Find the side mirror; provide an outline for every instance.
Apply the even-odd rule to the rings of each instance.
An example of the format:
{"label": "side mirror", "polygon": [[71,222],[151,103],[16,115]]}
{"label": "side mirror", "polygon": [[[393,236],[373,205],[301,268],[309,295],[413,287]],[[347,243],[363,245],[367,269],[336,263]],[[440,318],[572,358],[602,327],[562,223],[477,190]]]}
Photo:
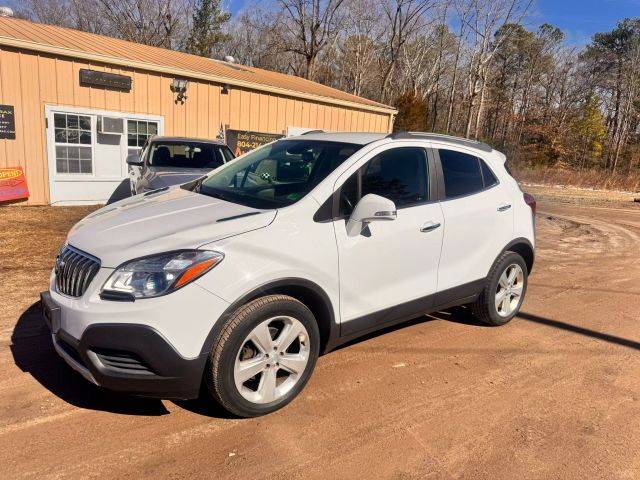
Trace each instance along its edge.
{"label": "side mirror", "polygon": [[357,203],[347,223],[347,232],[349,236],[359,235],[369,222],[385,220],[388,221],[396,219],[397,215],[396,207],[393,201],[375,194],[367,194]]}
{"label": "side mirror", "polygon": [[136,153],[132,153],[127,156],[126,161],[127,164],[133,166],[142,166],[143,162],[139,155]]}

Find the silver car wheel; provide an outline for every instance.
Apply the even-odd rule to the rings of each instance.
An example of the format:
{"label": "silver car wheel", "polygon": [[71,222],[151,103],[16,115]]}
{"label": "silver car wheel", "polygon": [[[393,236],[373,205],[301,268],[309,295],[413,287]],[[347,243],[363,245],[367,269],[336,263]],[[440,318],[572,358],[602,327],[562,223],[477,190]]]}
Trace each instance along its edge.
{"label": "silver car wheel", "polygon": [[518,307],[522,297],[524,286],[524,273],[521,266],[517,264],[509,264],[501,275],[498,282],[497,291],[495,295],[495,307],[498,314],[502,317],[509,317]]}
{"label": "silver car wheel", "polygon": [[302,376],[308,363],[310,355],[310,349],[308,332],[302,323],[293,317],[285,316],[277,316],[264,321],[255,327],[244,340],[236,356],[234,367],[234,379],[236,388],[243,398],[253,403],[261,404],[274,402],[285,396],[296,384]]}

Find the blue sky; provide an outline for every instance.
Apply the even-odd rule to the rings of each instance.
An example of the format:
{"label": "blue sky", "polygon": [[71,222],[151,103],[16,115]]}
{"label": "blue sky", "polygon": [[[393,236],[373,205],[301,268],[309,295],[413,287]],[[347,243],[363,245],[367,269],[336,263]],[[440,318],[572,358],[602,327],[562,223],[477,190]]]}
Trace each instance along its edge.
{"label": "blue sky", "polygon": [[[527,23],[529,27],[536,27],[543,23],[550,23],[561,28],[565,33],[568,44],[583,45],[588,43],[594,33],[612,30],[618,21],[626,17],[640,17],[640,0],[535,0]],[[246,7],[260,3],[249,0],[226,0],[233,14],[237,13]]]}
{"label": "blue sky", "polygon": [[[640,17],[640,0],[534,0],[534,4],[527,23],[529,27],[533,28],[545,22],[558,26],[565,32],[568,43],[581,46],[588,43],[595,32],[609,31],[614,28],[618,20],[628,17]],[[234,14],[261,1],[249,0],[223,0]],[[9,5],[15,8],[20,4],[22,0],[0,0],[0,5]]]}
{"label": "blue sky", "polygon": [[536,25],[547,22],[559,27],[565,32],[568,43],[582,45],[587,44],[594,33],[612,30],[618,21],[628,17],[640,17],[640,0],[536,0],[529,23]]}

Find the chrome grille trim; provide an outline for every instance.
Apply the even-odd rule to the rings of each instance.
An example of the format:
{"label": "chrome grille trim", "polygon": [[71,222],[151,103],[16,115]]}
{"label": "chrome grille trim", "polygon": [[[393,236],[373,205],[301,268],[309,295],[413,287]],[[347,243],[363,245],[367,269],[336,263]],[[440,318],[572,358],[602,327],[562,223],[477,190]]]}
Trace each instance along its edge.
{"label": "chrome grille trim", "polygon": [[79,297],[83,295],[94,277],[100,268],[100,260],[88,254],[69,245],[65,245],[61,250],[59,254],[56,258],[55,269],[55,284],[57,292],[74,297]]}

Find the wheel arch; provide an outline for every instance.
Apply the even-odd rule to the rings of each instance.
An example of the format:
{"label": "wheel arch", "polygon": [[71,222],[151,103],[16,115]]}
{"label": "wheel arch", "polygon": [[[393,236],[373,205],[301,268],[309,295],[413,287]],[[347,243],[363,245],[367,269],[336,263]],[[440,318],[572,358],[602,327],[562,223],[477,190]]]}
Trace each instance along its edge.
{"label": "wheel arch", "polygon": [[529,240],[522,237],[513,240],[506,245],[501,252],[499,256],[506,251],[512,251],[519,254],[524,260],[527,267],[527,273],[530,274],[532,270],[535,259],[535,251],[533,246]]}
{"label": "wheel arch", "polygon": [[320,352],[325,352],[331,340],[339,331],[339,327],[336,321],[332,303],[327,293],[317,284],[309,280],[301,278],[282,278],[264,284],[245,294],[229,306],[216,322],[203,346],[203,354],[210,352],[216,338],[227,319],[241,306],[260,297],[276,294],[287,295],[303,303],[313,314],[317,322],[320,335]]}

